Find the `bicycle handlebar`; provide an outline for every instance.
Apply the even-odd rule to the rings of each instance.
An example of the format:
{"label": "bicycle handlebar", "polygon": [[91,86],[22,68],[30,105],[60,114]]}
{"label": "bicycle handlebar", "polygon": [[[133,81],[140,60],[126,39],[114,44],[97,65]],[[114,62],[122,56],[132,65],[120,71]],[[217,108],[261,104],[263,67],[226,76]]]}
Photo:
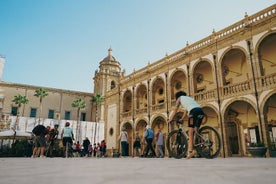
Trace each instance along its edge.
{"label": "bicycle handlebar", "polygon": [[184,121],[181,119],[174,120],[176,119],[172,120],[171,119],[170,123],[176,122],[178,124],[184,124]]}

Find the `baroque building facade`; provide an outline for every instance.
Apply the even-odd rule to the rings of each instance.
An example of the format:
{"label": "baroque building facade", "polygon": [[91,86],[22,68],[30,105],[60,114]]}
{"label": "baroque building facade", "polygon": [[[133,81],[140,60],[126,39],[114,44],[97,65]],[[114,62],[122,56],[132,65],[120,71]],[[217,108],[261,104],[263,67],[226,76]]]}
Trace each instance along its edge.
{"label": "baroque building facade", "polygon": [[[102,94],[104,99],[99,112],[100,119],[105,125],[104,131],[108,149],[120,149],[120,143],[117,139],[121,129],[125,127],[128,133],[129,155],[133,155],[132,145],[135,132],[142,136],[146,125],[150,125],[155,132],[160,127],[166,138],[168,134],[174,127],[168,125],[166,121],[175,104],[175,93],[182,90],[199,102],[206,116],[205,125],[209,125],[217,129],[221,136],[223,144],[220,157],[245,156],[250,156],[247,150],[248,143],[263,142],[268,146],[276,142],[276,41],[276,5],[273,5],[251,16],[245,15],[243,19],[219,31],[213,31],[211,35],[193,44],[188,44],[183,48],[161,59],[127,75],[121,71],[120,63],[113,56],[110,48],[107,57],[101,62],[99,69],[94,74],[94,93]],[[269,157],[271,149],[266,153]],[[181,112],[176,115],[181,116]]]}

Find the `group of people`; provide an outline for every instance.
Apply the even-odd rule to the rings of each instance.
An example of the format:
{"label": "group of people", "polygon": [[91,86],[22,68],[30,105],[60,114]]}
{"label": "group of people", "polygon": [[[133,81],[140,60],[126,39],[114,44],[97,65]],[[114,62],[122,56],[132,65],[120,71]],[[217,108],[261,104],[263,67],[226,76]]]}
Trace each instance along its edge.
{"label": "group of people", "polygon": [[[78,142],[80,141],[75,142],[73,131],[73,130],[70,126],[70,122],[65,122],[65,126],[62,130],[61,134],[62,144],[63,145],[62,150],[63,151],[62,156],[65,157],[66,155],[66,146],[68,146],[72,149],[75,154],[75,156],[84,156],[89,157],[87,156],[101,157],[105,157],[106,155],[106,145],[105,140],[102,140],[101,142],[96,145],[95,143],[93,147],[87,137],[83,141],[82,145]],[[30,157],[40,157],[42,158],[46,156],[53,157],[53,153],[54,147],[58,142],[57,139],[58,141],[59,129],[58,131],[59,125],[55,123],[54,128],[51,129],[50,126],[45,127],[44,125],[38,125],[34,128],[32,132],[35,135],[32,137],[33,147],[32,156]]]}
{"label": "group of people", "polygon": [[[37,125],[33,130],[34,137],[32,137],[32,142],[34,147],[33,149],[32,156],[30,157],[35,157],[39,156],[41,157],[45,157],[45,155],[49,155],[51,158],[53,155],[53,153],[55,142],[57,139],[59,133],[58,129],[59,125],[57,124],[55,124],[53,129],[50,128],[50,126],[44,127],[46,126],[41,125]],[[46,150],[46,154],[45,152]]]}
{"label": "group of people", "polygon": [[[187,96],[184,91],[180,91],[175,94],[176,101],[176,105],[174,109],[167,120],[169,124],[181,107],[184,111],[181,119],[183,122],[185,118],[188,117],[188,154],[186,158],[190,158],[197,154],[195,150],[194,151],[193,138],[194,130],[199,128],[204,117],[204,113],[201,106],[192,98]],[[151,157],[164,157],[164,135],[160,128],[155,135],[149,124],[147,125],[142,138],[140,137],[138,132],[136,132],[135,139],[133,146],[134,151],[136,156]],[[59,134],[58,128],[58,124],[55,124],[53,129],[50,129],[50,127],[45,128],[43,125],[38,125],[32,130],[35,135],[34,142],[34,147],[32,157],[36,157],[38,154],[41,158],[45,156],[45,150],[47,145],[48,147],[46,155],[53,156],[53,152],[54,146]],[[106,155],[106,144],[104,140],[100,143],[92,145],[87,137],[83,142],[83,155],[87,156],[94,155],[92,156],[105,157]],[[71,127],[69,122],[66,122],[65,126],[61,133],[61,136],[63,144],[63,150],[64,156],[66,149],[66,143],[73,145],[74,136],[73,131]],[[128,139],[128,133],[125,127],[123,127],[118,138],[121,144],[122,157],[129,156],[128,153],[129,148]],[[79,154],[80,148],[80,144],[78,142],[74,144],[76,150]],[[156,145],[158,154],[156,155],[153,143]],[[142,152],[142,144],[145,147]]]}
{"label": "group of people", "polygon": [[106,157],[106,144],[105,140],[102,140],[101,143],[94,143],[93,145],[91,144],[89,139],[86,137],[83,141],[82,146],[78,141],[73,144],[73,152],[76,154],[73,156],[78,157],[98,157]]}
{"label": "group of people", "polygon": [[[201,106],[192,98],[188,96],[185,91],[180,91],[175,94],[176,104],[172,112],[167,120],[168,125],[181,108],[183,112],[182,118],[181,116],[180,121],[184,121],[187,116],[188,119],[188,153],[186,158],[189,159],[196,155],[196,151],[194,149],[194,130],[200,128],[201,124],[204,117],[204,113]],[[164,136],[160,128],[157,134],[154,134],[153,130],[151,129],[150,125],[147,125],[143,136],[143,140],[142,141],[137,131],[135,139],[133,146],[136,156],[151,157],[164,157]],[[127,156],[128,150],[128,135],[125,127],[123,127],[120,134],[119,139],[121,143],[122,156]],[[153,145],[154,140],[158,151],[158,155],[156,155]],[[140,153],[141,149],[141,144],[146,144],[145,148],[142,154]]]}
{"label": "group of people", "polygon": [[[50,126],[45,127],[44,125],[39,125],[35,126],[32,132],[34,136],[32,137],[33,141],[33,146],[34,146],[33,150],[31,158],[32,157],[40,157],[42,158],[47,156],[52,157],[53,157],[53,153],[54,147],[58,138],[59,132],[58,127],[59,129],[59,124],[55,124],[53,128],[51,130]],[[63,152],[65,155],[65,150],[67,142],[71,144],[73,143],[74,137],[73,130],[69,127],[71,123],[67,122],[66,122],[65,126],[61,133],[63,145]]]}
{"label": "group of people", "polygon": [[[164,135],[161,130],[162,129],[158,129],[158,131],[155,135],[154,132],[149,125],[147,125],[143,136],[142,138],[140,137],[139,132],[136,132],[134,141],[133,146],[135,156],[142,157],[154,157],[163,158],[164,156]],[[128,153],[128,134],[124,126],[118,138],[119,139],[121,143],[122,157],[129,156]],[[158,154],[156,156],[155,148],[154,150],[153,142],[156,145]],[[144,147],[144,149],[141,148]]]}

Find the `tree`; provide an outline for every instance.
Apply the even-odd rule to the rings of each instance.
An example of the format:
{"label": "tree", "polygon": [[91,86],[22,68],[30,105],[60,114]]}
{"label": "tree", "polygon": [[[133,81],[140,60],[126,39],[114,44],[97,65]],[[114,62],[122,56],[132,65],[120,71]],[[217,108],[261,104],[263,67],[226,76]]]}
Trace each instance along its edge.
{"label": "tree", "polygon": [[101,104],[104,100],[102,96],[99,94],[95,94],[97,95],[92,96],[91,102],[95,104],[96,104],[96,124],[94,134],[94,144],[96,140],[96,138],[95,140],[97,127],[98,119],[98,106],[101,105]]}
{"label": "tree", "polygon": [[39,121],[39,125],[40,123],[40,117],[42,113],[42,102],[44,97],[48,96],[48,94],[47,90],[43,88],[40,88],[36,90],[34,96],[38,97],[39,99],[40,104],[39,107],[39,117],[38,115]]}
{"label": "tree", "polygon": [[27,104],[29,101],[26,96],[23,96],[19,94],[13,97],[15,98],[11,101],[13,102],[18,106],[16,118],[15,127],[14,126],[15,130],[19,130],[18,129],[19,122],[18,122],[20,114],[20,111],[22,104]]}
{"label": "tree", "polygon": [[72,106],[73,108],[77,108],[77,123],[76,134],[77,132],[76,137],[77,141],[80,141],[80,110],[85,108],[86,106],[85,102],[83,101],[85,100],[83,100],[79,98],[80,99],[78,99],[74,101],[73,100]]}

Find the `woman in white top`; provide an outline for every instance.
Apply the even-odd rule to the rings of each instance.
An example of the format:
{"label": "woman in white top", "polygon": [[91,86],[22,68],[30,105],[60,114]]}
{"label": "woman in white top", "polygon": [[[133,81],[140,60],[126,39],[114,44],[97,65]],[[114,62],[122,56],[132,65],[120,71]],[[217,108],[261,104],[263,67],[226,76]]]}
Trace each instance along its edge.
{"label": "woman in white top", "polygon": [[125,128],[126,127],[122,127],[122,129],[118,139],[120,140],[121,144],[122,156],[128,156],[128,134]]}

